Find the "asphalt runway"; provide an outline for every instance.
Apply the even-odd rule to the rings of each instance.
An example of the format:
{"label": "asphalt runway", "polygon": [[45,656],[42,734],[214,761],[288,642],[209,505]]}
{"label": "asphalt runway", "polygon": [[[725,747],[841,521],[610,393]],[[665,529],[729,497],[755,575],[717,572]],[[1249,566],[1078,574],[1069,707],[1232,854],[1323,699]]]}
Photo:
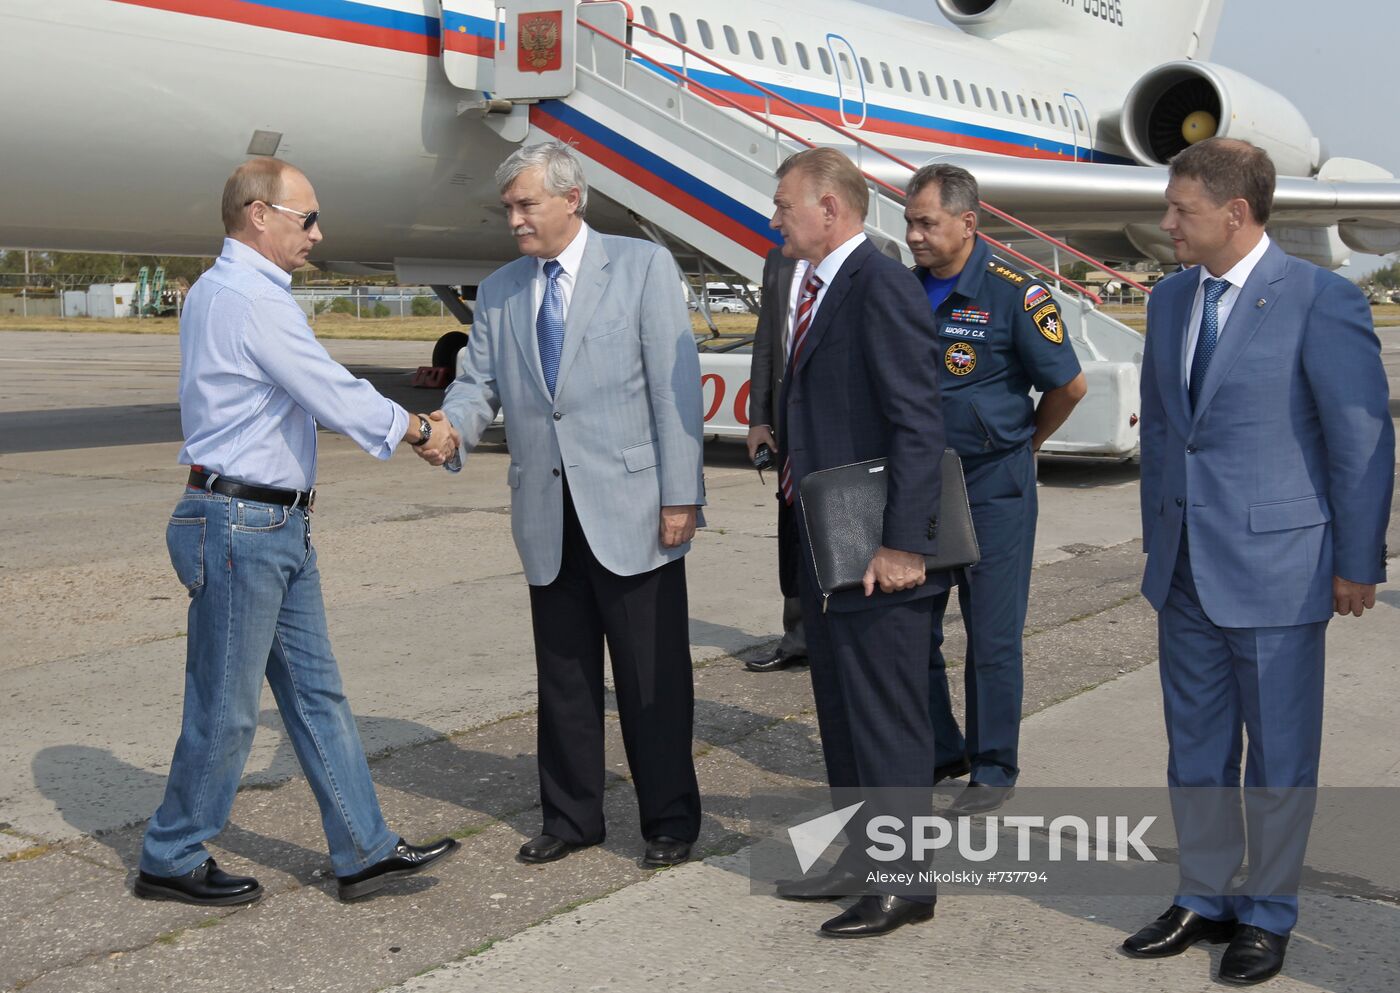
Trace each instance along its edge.
{"label": "asphalt runway", "polygon": [[[316,533],[333,641],[390,821],[416,840],[447,831],[464,838],[464,853],[437,877],[355,906],[335,902],[314,810],[269,695],[231,826],[215,848],[221,863],[259,874],[270,894],[255,907],[219,912],[137,901],[128,892],[142,823],[157,803],[179,720],[186,608],[164,552],[163,527],[182,485],[177,401],[178,341],[170,336],[3,332],[0,344],[0,846],[0,990],[331,989],[629,989],[906,988],[938,949],[932,983],[1009,990],[1142,988],[1148,974],[1127,970],[1111,951],[1124,929],[1161,910],[1149,901],[975,900],[885,944],[817,942],[811,913],[747,894],[745,798],[760,786],[820,780],[820,754],[805,671],[754,677],[739,664],[766,651],[780,634],[773,499],[732,442],[706,445],[707,528],[687,560],[697,691],[697,754],[707,813],[696,863],[656,877],[641,870],[630,789],[609,789],[609,843],[543,871],[512,865],[509,854],[534,829],[534,677],[526,589],[509,531],[505,446],[483,445],[456,478],[401,453],[381,464],[339,437],[322,431]],[[1026,782],[1158,782],[1163,754],[1152,614],[1135,591],[1141,564],[1135,466],[1045,462],[1027,649]],[[1386,587],[1372,616],[1332,626],[1324,782],[1400,786],[1400,753],[1388,704],[1399,691],[1400,594]],[[1308,897],[1309,926],[1290,953],[1290,978],[1273,989],[1394,990],[1400,983],[1388,946],[1397,922],[1395,901]],[[423,343],[329,341],[331,354],[412,409],[432,409],[439,397],[406,384],[429,350]],[[1165,989],[1211,989],[1204,950],[1150,973]],[[1382,331],[1392,396],[1400,395],[1400,328]],[[610,719],[610,785],[627,786],[614,718]],[[1020,952],[972,960],[955,949],[988,946],[995,936]],[[948,653],[961,658],[962,633],[951,625]],[[1043,945],[1045,927],[1076,939]],[[1393,516],[1389,547],[1400,551],[1400,528]]]}

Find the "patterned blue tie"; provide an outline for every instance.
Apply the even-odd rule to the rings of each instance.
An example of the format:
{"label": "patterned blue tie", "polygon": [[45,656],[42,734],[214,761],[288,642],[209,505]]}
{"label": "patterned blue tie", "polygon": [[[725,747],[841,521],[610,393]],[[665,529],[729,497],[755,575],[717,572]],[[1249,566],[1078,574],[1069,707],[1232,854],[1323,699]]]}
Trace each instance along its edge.
{"label": "patterned blue tie", "polygon": [[1217,345],[1219,330],[1219,301],[1230,284],[1227,279],[1206,279],[1204,286],[1204,301],[1201,324],[1194,352],[1188,386],[1191,409],[1195,409],[1209,366]]}
{"label": "patterned blue tie", "polygon": [[555,394],[556,382],[565,330],[563,299],[559,279],[563,272],[562,265],[556,260],[548,260],[543,267],[548,280],[536,321],[537,342],[544,376],[551,396]]}

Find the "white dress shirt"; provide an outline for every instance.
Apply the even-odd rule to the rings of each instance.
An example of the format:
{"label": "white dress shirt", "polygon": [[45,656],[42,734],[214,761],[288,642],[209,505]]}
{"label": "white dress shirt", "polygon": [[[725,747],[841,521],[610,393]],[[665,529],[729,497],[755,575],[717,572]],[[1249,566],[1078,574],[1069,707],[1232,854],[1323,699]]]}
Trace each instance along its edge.
{"label": "white dress shirt", "polygon": [[1204,284],[1207,279],[1222,278],[1230,282],[1217,304],[1218,319],[1217,343],[1224,333],[1228,319],[1250,275],[1269,247],[1270,241],[1266,233],[1260,239],[1257,245],[1226,273],[1219,277],[1214,277],[1203,264],[1200,268],[1200,276],[1188,322],[1184,368],[1186,384],[1190,383],[1191,371],[1204,309]]}
{"label": "white dress shirt", "polygon": [[[823,300],[833,280],[850,255],[867,239],[863,231],[830,252],[816,267],[816,274],[823,281],[814,301],[811,318],[814,323]],[[811,268],[810,262],[799,260],[794,272],[794,280],[790,295],[787,319],[785,323],[786,351],[790,359],[792,334],[797,308],[801,297],[803,285]]]}
{"label": "white dress shirt", "polygon": [[[566,320],[577,275],[580,269],[589,229],[585,222],[569,244],[554,260],[559,262],[562,268],[558,281],[562,299],[563,313]],[[548,282],[548,277],[544,271],[545,264],[551,259],[537,259],[536,274],[532,287],[533,299],[532,313],[537,316],[543,300],[543,295]]]}

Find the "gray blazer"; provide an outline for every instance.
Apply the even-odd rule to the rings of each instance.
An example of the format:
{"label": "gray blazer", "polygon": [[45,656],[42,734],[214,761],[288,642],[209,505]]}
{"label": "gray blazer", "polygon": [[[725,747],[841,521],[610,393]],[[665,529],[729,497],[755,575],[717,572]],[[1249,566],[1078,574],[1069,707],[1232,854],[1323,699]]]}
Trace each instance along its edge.
{"label": "gray blazer", "polygon": [[570,302],[554,399],[549,395],[538,356],[532,286],[538,260],[525,256],[497,270],[480,285],[463,371],[448,389],[442,408],[469,450],[504,407],[511,457],[507,478],[512,497],[512,530],[529,585],[547,585],[557,577],[561,564],[563,508],[561,471],[566,474],[573,504],[592,551],[602,565],[618,575],[638,575],[685,555],[690,545],[664,549],[659,540],[660,507],[704,504],[702,469],[702,404],[698,357],[675,262],[650,242],[601,234],[590,229]]}

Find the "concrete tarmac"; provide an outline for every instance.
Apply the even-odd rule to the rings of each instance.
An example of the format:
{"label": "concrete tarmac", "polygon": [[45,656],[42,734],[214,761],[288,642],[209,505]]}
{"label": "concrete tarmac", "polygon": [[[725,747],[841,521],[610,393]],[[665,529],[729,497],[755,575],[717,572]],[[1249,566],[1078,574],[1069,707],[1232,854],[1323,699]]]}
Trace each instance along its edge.
{"label": "concrete tarmac", "polygon": [[[414,841],[452,832],[464,851],[444,867],[353,905],[336,902],[317,816],[269,696],[231,824],[212,849],[222,866],[259,875],[269,894],[254,906],[220,911],[135,900],[129,893],[143,821],[156,806],[179,723],[186,604],[163,551],[164,523],[180,489],[177,340],[161,336],[0,333],[0,604],[0,988],[34,990],[412,990],[889,989],[918,985],[1009,990],[1207,989],[1218,948],[1159,963],[1132,963],[1112,951],[1123,934],[1163,909],[1145,898],[972,897],[941,902],[935,922],[871,942],[824,942],[813,933],[830,909],[750,895],[745,869],[750,793],[821,782],[819,741],[805,669],[756,677],[739,664],[770,649],[779,634],[773,498],[731,443],[707,445],[708,524],[687,560],[697,691],[696,757],[707,809],[696,863],[658,874],[642,870],[634,805],[613,712],[609,711],[609,841],[547,868],[515,864],[513,850],[538,828],[534,751],[534,677],[526,589],[509,531],[505,446],[483,445],[456,479],[403,453],[381,465],[336,435],[320,434],[320,495],[314,522],[333,640],[390,823]],[[1042,464],[1041,512],[1028,639],[1023,785],[1158,784],[1165,767],[1152,612],[1135,592],[1141,564],[1134,467]],[[1324,784],[1400,786],[1400,751],[1387,704],[1399,691],[1400,594],[1384,588],[1376,612],[1331,626]],[[1281,989],[1392,990],[1400,987],[1394,901],[1309,891]],[[331,354],[413,409],[431,409],[438,397],[406,387],[406,371],[424,360],[421,343],[329,341]],[[1383,331],[1393,395],[1400,395],[1400,331]],[[962,636],[952,624],[948,653],[961,658]],[[1400,551],[1400,525],[1392,521],[1390,548]]]}

